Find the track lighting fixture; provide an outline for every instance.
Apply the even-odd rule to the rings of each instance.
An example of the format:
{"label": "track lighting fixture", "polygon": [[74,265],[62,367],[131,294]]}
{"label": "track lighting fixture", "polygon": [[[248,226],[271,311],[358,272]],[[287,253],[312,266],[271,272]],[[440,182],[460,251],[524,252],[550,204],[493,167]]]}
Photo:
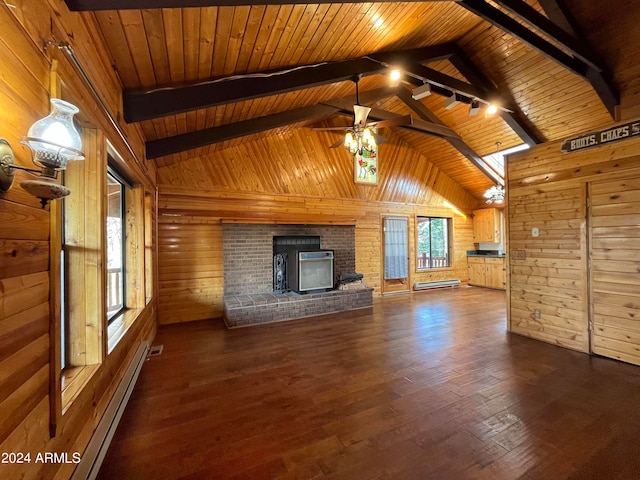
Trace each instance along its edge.
{"label": "track lighting fixture", "polygon": [[415,100],[419,100],[427,96],[431,95],[431,86],[429,83],[425,83],[421,86],[419,86],[413,89],[412,94],[412,98]]}
{"label": "track lighting fixture", "polygon": [[463,101],[463,99],[462,95],[453,92],[451,96],[446,98],[445,103],[445,109],[449,110],[450,109],[451,109]]}
{"label": "track lighting fixture", "polygon": [[471,102],[469,110],[469,116],[476,116],[479,112],[480,108],[480,104],[479,100],[475,99]]}

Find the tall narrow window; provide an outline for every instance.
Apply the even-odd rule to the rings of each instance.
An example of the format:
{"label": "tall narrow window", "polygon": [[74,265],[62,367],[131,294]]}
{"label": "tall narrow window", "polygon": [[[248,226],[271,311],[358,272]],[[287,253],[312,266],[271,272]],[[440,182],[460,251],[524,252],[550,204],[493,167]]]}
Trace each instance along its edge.
{"label": "tall narrow window", "polygon": [[417,221],[417,269],[422,270],[436,268],[451,267],[450,250],[451,226],[451,218],[427,217],[418,216]]}
{"label": "tall narrow window", "polygon": [[408,278],[408,228],[407,226],[408,222],[407,218],[384,217],[384,278],[387,280]]}
{"label": "tall narrow window", "polygon": [[110,321],[124,308],[125,291],[125,254],[124,243],[125,221],[125,184],[113,169],[109,169],[107,176],[107,206],[106,229],[107,275],[106,293],[107,305],[107,317]]}

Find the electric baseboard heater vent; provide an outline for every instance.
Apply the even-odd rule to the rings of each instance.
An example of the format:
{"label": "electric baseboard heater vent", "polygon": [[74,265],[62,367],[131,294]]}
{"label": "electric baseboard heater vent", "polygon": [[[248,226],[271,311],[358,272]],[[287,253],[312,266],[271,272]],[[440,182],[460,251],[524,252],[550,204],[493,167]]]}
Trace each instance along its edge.
{"label": "electric baseboard heater vent", "polygon": [[141,369],[146,359],[149,348],[149,342],[145,341],[139,345],[118,386],[84,453],[71,478],[73,480],[92,480],[96,478],[101,465],[117,426],[132,392]]}
{"label": "electric baseboard heater vent", "polygon": [[460,279],[448,279],[450,280],[445,280],[425,282],[418,282],[414,283],[414,290],[423,290],[435,288],[446,287],[453,287],[458,286],[462,283]]}

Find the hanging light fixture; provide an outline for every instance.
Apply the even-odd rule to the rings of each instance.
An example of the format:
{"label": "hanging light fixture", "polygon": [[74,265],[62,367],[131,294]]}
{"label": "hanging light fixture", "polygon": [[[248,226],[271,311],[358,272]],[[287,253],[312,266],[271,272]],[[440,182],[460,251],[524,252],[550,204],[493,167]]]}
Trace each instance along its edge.
{"label": "hanging light fixture", "polygon": [[498,203],[503,203],[505,196],[505,188],[501,185],[495,185],[486,190],[483,196],[487,199],[486,202],[487,204]]}
{"label": "hanging light fixture", "polygon": [[353,154],[357,153],[361,155],[366,152],[372,152],[376,146],[375,138],[370,128],[355,124],[352,131],[346,132],[345,137],[344,145],[347,150]]}
{"label": "hanging light fixture", "polygon": [[31,169],[15,165],[12,151],[8,142],[0,138],[0,192],[5,192],[10,189],[16,169],[39,173],[38,179],[21,181],[21,186],[24,190],[40,199],[43,209],[50,200],[58,199],[70,194],[70,190],[56,181],[58,172],[66,169],[68,161],[85,159],[81,150],[82,142],[80,135],[73,122],[73,117],[80,111],[75,105],[59,99],[51,98],[52,111],[49,115],[35,122],[29,129],[27,135],[21,139],[21,143],[32,149],[33,163],[41,169]]}
{"label": "hanging light fixture", "polygon": [[[498,203],[503,203],[505,196],[505,188],[501,185],[494,185],[485,191],[484,196],[487,200],[486,201],[487,204]],[[497,141],[495,142],[496,148],[496,155],[500,153],[500,148],[503,142]]]}

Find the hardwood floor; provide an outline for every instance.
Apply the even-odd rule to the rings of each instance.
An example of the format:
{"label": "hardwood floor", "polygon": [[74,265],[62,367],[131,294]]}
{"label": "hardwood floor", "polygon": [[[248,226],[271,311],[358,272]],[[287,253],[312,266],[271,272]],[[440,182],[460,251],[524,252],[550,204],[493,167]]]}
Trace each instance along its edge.
{"label": "hardwood floor", "polygon": [[100,472],[100,479],[460,479],[636,479],[640,471],[640,368],[556,347],[505,332],[505,292],[465,287],[376,300],[374,308],[228,331],[219,320],[160,327],[155,343],[165,345],[163,354],[147,360]]}

